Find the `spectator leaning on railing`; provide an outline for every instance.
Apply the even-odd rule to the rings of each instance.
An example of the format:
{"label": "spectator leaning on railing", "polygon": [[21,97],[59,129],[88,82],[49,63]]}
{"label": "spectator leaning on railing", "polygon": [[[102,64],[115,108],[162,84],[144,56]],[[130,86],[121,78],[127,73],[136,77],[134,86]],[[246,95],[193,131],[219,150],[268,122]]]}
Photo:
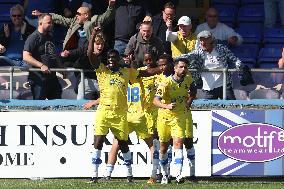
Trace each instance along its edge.
{"label": "spectator leaning on railing", "polygon": [[4,25],[0,27],[0,66],[19,66],[24,67],[28,66],[23,60],[23,53],[22,53],[24,46],[25,41],[30,34],[36,29],[30,25],[26,22],[24,20],[24,10],[22,6],[18,4],[10,8],[10,12],[11,24],[6,24],[8,23],[2,24]]}
{"label": "spectator leaning on railing", "polygon": [[[198,40],[200,41],[200,45],[193,51],[187,54],[185,54],[177,58],[188,58],[190,62],[189,64],[189,68],[194,69],[217,69],[228,68],[229,64],[235,64],[236,69],[240,69],[242,66],[242,62],[224,45],[220,44],[216,44],[215,40],[211,32],[205,30],[201,32],[197,35]],[[206,99],[214,99],[223,98],[223,72],[193,72],[192,74],[197,82],[201,76],[202,80],[202,84],[203,84],[202,88]],[[228,72],[228,76],[226,89],[227,99],[234,100],[235,96],[233,91],[231,74]]]}
{"label": "spectator leaning on railing", "polygon": [[56,73],[50,71],[50,68],[54,68],[58,67],[58,58],[55,51],[55,47],[51,33],[53,24],[51,15],[47,14],[41,14],[38,19],[38,29],[31,34],[26,41],[24,47],[23,56],[23,60],[30,64],[34,68],[40,68],[41,71],[30,71],[28,78],[30,83],[33,99],[38,100],[53,99],[57,99],[61,98],[62,88],[56,76]]}

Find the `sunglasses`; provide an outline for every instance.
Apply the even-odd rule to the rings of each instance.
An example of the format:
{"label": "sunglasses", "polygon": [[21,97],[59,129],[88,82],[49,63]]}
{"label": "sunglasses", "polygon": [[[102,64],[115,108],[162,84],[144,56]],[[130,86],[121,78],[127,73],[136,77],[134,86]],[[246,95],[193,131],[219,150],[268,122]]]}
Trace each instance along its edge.
{"label": "sunglasses", "polygon": [[77,12],[76,15],[80,16],[84,14],[85,14],[87,13],[83,13]]}
{"label": "sunglasses", "polygon": [[21,15],[12,15],[12,17],[18,17],[19,18],[23,16]]}

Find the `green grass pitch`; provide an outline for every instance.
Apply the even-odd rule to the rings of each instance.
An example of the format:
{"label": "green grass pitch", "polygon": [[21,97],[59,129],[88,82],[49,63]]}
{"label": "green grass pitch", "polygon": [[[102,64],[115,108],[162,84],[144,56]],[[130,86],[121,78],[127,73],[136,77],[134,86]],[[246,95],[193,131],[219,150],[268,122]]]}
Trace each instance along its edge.
{"label": "green grass pitch", "polygon": [[145,182],[148,180],[135,180],[134,183],[128,183],[123,179],[113,179],[106,181],[99,180],[99,182],[95,184],[91,184],[87,183],[88,179],[49,179],[39,180],[17,179],[0,179],[0,189],[95,189],[139,189],[155,188],[183,189],[232,189],[279,189],[284,188],[284,181],[260,181],[262,180],[255,181],[251,180],[241,181],[229,181],[223,180],[223,181],[211,179],[209,180],[199,180],[197,184],[190,181],[186,181],[185,183],[177,185],[176,183],[172,183],[167,185],[156,184],[154,185],[150,185]]}

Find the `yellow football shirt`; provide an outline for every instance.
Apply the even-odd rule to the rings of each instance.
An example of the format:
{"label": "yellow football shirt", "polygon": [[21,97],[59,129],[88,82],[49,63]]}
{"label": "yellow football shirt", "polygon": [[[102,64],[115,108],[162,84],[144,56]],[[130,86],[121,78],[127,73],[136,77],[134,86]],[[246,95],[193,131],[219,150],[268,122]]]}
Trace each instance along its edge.
{"label": "yellow football shirt", "polygon": [[139,73],[137,70],[130,68],[119,68],[119,70],[115,72],[112,71],[107,68],[104,64],[100,64],[99,68],[96,71],[99,86],[100,90],[100,102],[99,106],[107,106],[111,108],[109,109],[116,110],[127,110],[127,90],[129,81],[134,82],[136,79]]}
{"label": "yellow football shirt", "polygon": [[[154,99],[157,87],[156,83],[157,75],[153,75],[155,76],[146,77],[142,77],[139,79],[141,91],[141,98],[142,106],[145,111],[149,110],[156,109],[153,104],[153,99]],[[142,67],[137,70],[144,70],[148,68],[146,67]]]}
{"label": "yellow football shirt", "polygon": [[135,123],[140,123],[144,115],[141,100],[141,90],[140,83],[135,83],[131,84],[128,84],[127,98],[128,104],[127,118],[128,122]]}
{"label": "yellow football shirt", "polygon": [[162,103],[168,104],[172,103],[176,103],[176,104],[173,110],[166,110],[165,108],[165,113],[169,113],[169,112],[178,114],[179,112],[183,112],[187,111],[186,108],[186,102],[188,98],[188,94],[192,80],[193,82],[191,75],[186,75],[184,79],[181,83],[176,83],[178,82],[174,81],[172,76],[162,78],[160,83],[157,89],[156,96],[160,97],[162,99]]}

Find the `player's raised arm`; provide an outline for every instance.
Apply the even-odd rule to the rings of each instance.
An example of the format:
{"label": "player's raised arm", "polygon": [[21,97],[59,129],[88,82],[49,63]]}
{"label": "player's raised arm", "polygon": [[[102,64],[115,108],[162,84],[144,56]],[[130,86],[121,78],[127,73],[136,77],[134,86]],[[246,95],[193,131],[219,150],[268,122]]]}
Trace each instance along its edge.
{"label": "player's raised arm", "polygon": [[94,52],[94,44],[96,35],[101,32],[101,29],[96,27],[92,30],[92,32],[89,42],[88,46],[87,55],[89,59],[90,63],[94,69],[95,69],[99,68],[100,62],[98,59],[98,55]]}

